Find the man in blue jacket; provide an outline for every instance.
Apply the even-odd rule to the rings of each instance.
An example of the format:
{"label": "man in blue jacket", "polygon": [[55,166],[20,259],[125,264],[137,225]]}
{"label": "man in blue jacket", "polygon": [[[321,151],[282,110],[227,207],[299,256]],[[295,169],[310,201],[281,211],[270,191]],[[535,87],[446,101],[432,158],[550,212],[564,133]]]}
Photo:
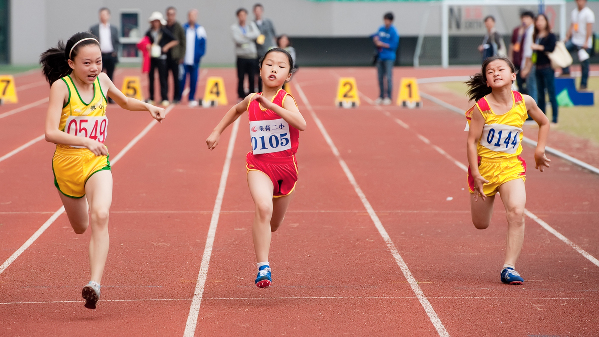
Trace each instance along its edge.
{"label": "man in blue jacket", "polygon": [[180,90],[183,91],[188,74],[190,78],[188,102],[190,107],[194,107],[198,105],[198,101],[195,100],[196,87],[197,83],[201,57],[202,58],[205,53],[206,41],[206,32],[203,26],[196,24],[198,12],[195,8],[188,12],[188,22],[183,25],[186,38],[186,47],[183,62],[183,71],[180,76]]}
{"label": "man in blue jacket", "polygon": [[[399,41],[399,36],[396,29],[392,25],[394,17],[392,12],[389,12],[384,15],[384,25],[380,27],[377,33],[372,36],[374,43],[378,50],[377,62],[379,89],[380,87],[380,95],[374,103],[388,105],[392,103],[392,85],[393,81],[392,77],[393,67],[396,59],[396,55]],[[387,86],[385,90],[384,82],[386,76]]]}

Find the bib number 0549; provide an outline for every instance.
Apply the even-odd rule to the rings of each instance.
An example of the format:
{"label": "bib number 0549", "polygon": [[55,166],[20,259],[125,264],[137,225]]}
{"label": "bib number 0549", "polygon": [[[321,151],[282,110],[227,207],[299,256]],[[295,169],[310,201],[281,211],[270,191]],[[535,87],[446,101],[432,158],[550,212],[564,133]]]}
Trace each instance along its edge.
{"label": "bib number 0549", "polygon": [[67,122],[65,128],[65,132],[71,135],[88,138],[104,143],[107,136],[107,128],[108,120],[105,116],[99,117],[78,116],[76,117],[72,116],[67,119]]}

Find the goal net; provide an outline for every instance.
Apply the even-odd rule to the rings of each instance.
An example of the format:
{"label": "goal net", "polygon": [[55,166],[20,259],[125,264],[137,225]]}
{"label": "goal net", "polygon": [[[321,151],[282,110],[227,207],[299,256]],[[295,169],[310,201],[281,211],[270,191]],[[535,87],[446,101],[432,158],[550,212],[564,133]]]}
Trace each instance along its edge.
{"label": "goal net", "polygon": [[548,17],[552,30],[559,38],[564,36],[566,31],[566,0],[444,0],[431,2],[429,7],[422,19],[414,56],[414,66],[439,65],[446,67],[450,65],[481,64],[481,54],[477,47],[482,44],[486,29],[483,19],[490,15],[495,18],[495,28],[502,38],[507,51],[510,42],[513,29],[520,25],[520,14],[527,10],[537,14],[543,11]]}

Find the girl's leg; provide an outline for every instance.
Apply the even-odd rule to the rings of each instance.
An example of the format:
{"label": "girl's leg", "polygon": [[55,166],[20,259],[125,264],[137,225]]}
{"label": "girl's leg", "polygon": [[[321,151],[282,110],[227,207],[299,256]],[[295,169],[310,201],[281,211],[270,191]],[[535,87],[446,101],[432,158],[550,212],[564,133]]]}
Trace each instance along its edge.
{"label": "girl's leg", "polygon": [[76,234],[83,234],[87,229],[89,224],[88,205],[86,198],[73,198],[66,196],[59,191],[58,192],[62,202],[65,208],[66,213],[70,223],[73,229]]}
{"label": "girl's leg", "polygon": [[275,232],[283,222],[286,212],[293,195],[293,191],[292,193],[284,197],[274,198],[273,201],[273,211],[270,223],[271,232]]}
{"label": "girl's leg", "polygon": [[525,185],[523,179],[515,179],[503,184],[499,187],[500,195],[506,210],[506,215],[508,223],[507,243],[505,265],[515,269],[515,264],[520,254],[522,248],[525,230],[524,211],[526,199]]}
{"label": "girl's leg", "polygon": [[107,170],[98,172],[91,176],[87,182],[85,187],[88,200],[90,205],[91,222],[91,230],[92,230],[89,249],[89,255],[91,270],[91,280],[100,284],[106,262],[109,246],[109,236],[108,229],[109,211],[112,200],[112,191],[113,181],[111,172]]}
{"label": "girl's leg", "polygon": [[494,200],[495,196],[487,196],[485,200],[482,200],[479,196],[477,201],[475,198],[475,194],[471,194],[471,211],[472,221],[474,225],[477,229],[485,229],[489,226],[491,219],[493,210]]}
{"label": "girl's leg", "polygon": [[273,214],[273,185],[271,180],[267,175],[260,171],[249,171],[247,175],[249,189],[255,205],[255,213],[252,230],[253,239],[257,262],[267,262],[268,258],[271,239],[271,221]]}

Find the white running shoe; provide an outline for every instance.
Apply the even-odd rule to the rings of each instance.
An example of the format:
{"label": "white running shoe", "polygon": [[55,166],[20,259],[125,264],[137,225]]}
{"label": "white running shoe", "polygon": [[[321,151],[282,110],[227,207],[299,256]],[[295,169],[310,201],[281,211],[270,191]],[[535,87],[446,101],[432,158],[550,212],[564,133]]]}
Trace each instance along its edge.
{"label": "white running shoe", "polygon": [[194,100],[192,102],[191,100],[188,104],[189,107],[197,107],[199,105],[198,101]]}
{"label": "white running shoe", "polygon": [[388,98],[383,99],[382,104],[385,105],[389,105],[393,102],[392,101],[391,99],[387,97]]}
{"label": "white running shoe", "polygon": [[374,102],[375,105],[381,105],[383,103],[383,99],[379,97],[380,98],[377,98]]}

